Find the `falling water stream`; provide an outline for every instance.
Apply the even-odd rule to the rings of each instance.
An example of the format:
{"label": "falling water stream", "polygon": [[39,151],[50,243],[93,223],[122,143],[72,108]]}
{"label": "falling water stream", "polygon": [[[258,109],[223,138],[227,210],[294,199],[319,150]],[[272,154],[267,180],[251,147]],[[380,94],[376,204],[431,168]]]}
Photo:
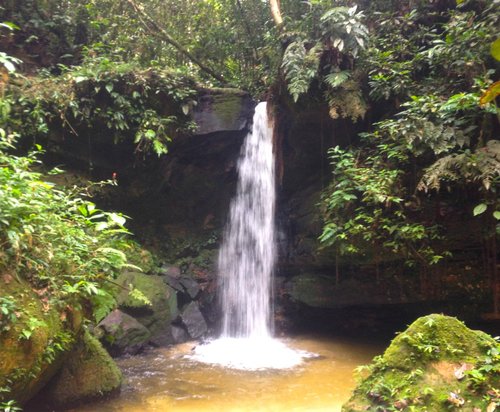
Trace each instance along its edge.
{"label": "falling water stream", "polygon": [[193,358],[199,361],[239,369],[280,369],[293,367],[301,363],[303,358],[313,356],[307,352],[294,350],[272,337],[271,330],[271,287],[273,270],[276,258],[275,235],[275,171],[273,147],[273,131],[267,115],[267,104],[263,102],[256,106],[252,130],[245,139],[238,164],[238,182],[236,194],[231,203],[230,208],[229,220],[219,254],[218,266],[222,311],[222,333],[219,339],[196,348]]}
{"label": "falling water stream", "polygon": [[239,177],[236,194],[231,204],[229,218],[219,256],[220,295],[223,312],[221,336],[203,346],[192,342],[167,348],[157,348],[140,355],[118,359],[118,364],[124,372],[125,384],[120,397],[80,407],[74,412],[162,412],[167,410],[178,411],[339,411],[354,386],[353,369],[360,364],[367,363],[381,348],[373,343],[338,338],[298,337],[281,340],[272,337],[271,294],[272,274],[275,261],[275,225],[274,220],[275,198],[272,129],[267,118],[266,103],[257,105],[252,131],[245,140],[238,165]]}

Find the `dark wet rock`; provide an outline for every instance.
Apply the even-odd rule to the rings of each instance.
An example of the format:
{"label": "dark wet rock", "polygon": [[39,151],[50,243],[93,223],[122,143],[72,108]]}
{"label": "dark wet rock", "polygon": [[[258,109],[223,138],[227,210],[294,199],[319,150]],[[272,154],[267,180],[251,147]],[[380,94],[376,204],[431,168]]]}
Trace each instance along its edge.
{"label": "dark wet rock", "polygon": [[171,333],[175,344],[186,342],[191,338],[187,332],[183,327],[175,325],[172,325],[171,329]]}
{"label": "dark wet rock", "polygon": [[195,299],[199,293],[200,291],[200,286],[197,281],[189,277],[183,277],[181,278],[180,279],[180,283],[183,287],[186,292],[191,298],[191,299]]}
{"label": "dark wet rock", "polygon": [[112,354],[116,356],[121,355],[126,353],[131,354],[137,354],[147,343],[151,337],[151,332],[143,325],[133,317],[117,309],[115,309],[99,323],[95,329],[95,333],[101,340]]}
{"label": "dark wet rock", "polygon": [[197,302],[191,302],[183,309],[180,315],[180,318],[188,333],[191,338],[195,339],[199,338],[206,333],[208,329],[207,324],[204,317],[199,308]]}
{"label": "dark wet rock", "polygon": [[170,325],[166,325],[163,329],[154,335],[148,342],[154,346],[159,347],[170,345],[176,343],[177,343],[174,338],[172,332],[171,327]]}
{"label": "dark wet rock", "polygon": [[163,277],[163,281],[169,286],[177,291],[184,292],[184,288],[181,283],[179,279],[180,278],[170,276],[168,275],[164,275]]}

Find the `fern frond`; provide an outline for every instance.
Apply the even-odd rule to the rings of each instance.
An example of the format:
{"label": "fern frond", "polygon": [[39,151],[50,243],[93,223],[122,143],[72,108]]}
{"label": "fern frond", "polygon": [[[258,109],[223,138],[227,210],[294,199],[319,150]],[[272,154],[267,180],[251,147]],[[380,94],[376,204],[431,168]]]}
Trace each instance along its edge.
{"label": "fern frond", "polygon": [[428,191],[429,190],[439,190],[443,182],[461,182],[462,184],[473,183],[482,185],[486,190],[490,190],[494,182],[500,179],[500,142],[496,140],[489,140],[486,146],[473,153],[467,152],[460,154],[452,154],[444,157],[438,160],[426,170],[424,175],[417,186],[418,190]]}
{"label": "fern frond", "polygon": [[318,44],[308,50],[304,40],[298,40],[290,44],[285,51],[282,66],[285,71],[285,77],[288,89],[295,103],[300,96],[308,91],[311,82],[317,75],[322,50],[322,46]]}
{"label": "fern frond", "polygon": [[330,73],[324,77],[324,82],[333,88],[339,87],[341,85],[347,80],[349,79],[351,75],[350,71],[345,70],[343,71]]}

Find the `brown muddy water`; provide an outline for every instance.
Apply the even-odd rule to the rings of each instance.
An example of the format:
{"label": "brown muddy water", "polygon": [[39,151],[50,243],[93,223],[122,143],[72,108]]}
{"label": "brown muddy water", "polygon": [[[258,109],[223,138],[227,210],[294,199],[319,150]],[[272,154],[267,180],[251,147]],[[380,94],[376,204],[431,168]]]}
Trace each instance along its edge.
{"label": "brown muddy water", "polygon": [[348,398],[355,385],[353,373],[357,366],[370,362],[373,356],[382,352],[383,348],[381,344],[338,338],[298,337],[284,340],[290,348],[316,353],[317,357],[306,359],[300,366],[287,370],[242,371],[200,363],[187,358],[195,344],[189,343],[167,348],[158,348],[141,355],[118,359],[118,364],[123,371],[126,381],[120,395],[115,398],[90,404],[71,410],[71,412],[151,412],[184,411],[200,412],[207,411],[230,412],[265,411],[324,411],[333,412],[340,411],[341,406]]}

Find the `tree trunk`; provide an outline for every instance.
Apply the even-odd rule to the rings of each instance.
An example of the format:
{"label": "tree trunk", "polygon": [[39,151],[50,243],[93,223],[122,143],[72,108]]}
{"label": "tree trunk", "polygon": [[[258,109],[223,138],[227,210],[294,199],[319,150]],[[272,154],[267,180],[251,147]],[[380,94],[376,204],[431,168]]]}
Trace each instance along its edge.
{"label": "tree trunk", "polygon": [[283,24],[283,19],[281,14],[280,5],[280,0],[270,0],[270,4],[271,12],[274,22],[278,29],[282,29],[281,28]]}
{"label": "tree trunk", "polygon": [[154,36],[159,37],[174,47],[183,55],[195,64],[202,70],[217,80],[224,84],[226,83],[225,79],[219,74],[214,71],[194,56],[186,49],[174,39],[163,29],[144,11],[142,7],[133,0],[125,0],[133,9],[142,25]]}

